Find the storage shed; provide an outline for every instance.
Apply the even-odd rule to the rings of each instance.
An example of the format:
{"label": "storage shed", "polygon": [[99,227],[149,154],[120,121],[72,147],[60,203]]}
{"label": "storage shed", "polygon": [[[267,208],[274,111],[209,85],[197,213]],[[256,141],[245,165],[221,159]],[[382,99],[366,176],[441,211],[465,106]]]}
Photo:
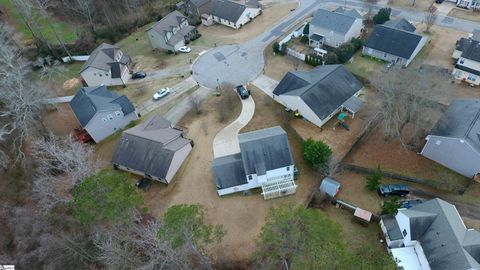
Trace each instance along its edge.
{"label": "storage shed", "polygon": [[320,187],[320,192],[332,198],[335,198],[339,191],[341,186],[340,183],[328,177],[325,177],[322,181]]}

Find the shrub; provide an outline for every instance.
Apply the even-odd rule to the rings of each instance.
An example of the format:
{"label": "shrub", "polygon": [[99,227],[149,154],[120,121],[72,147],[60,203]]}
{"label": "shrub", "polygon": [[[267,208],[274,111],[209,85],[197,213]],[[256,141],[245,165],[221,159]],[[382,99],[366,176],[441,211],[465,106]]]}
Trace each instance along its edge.
{"label": "shrub", "polygon": [[355,51],[354,50],[354,46],[350,43],[345,43],[343,44],[335,50],[335,52],[338,58],[338,62],[342,64],[347,62],[353,55]]}
{"label": "shrub", "polygon": [[309,41],[309,37],[305,35],[304,34],[301,38],[301,42],[304,43],[308,43]]}
{"label": "shrub", "polygon": [[303,31],[303,36],[306,36],[308,39],[309,33],[309,23],[307,23],[304,28]]}
{"label": "shrub", "polygon": [[315,169],[321,171],[327,166],[332,154],[332,151],[329,146],[322,141],[316,141],[309,139],[303,143],[302,148],[304,159]]}
{"label": "shrub", "polygon": [[390,20],[391,8],[381,8],[378,12],[373,18],[374,23],[377,24],[383,24],[389,20]]}
{"label": "shrub", "polygon": [[287,46],[286,44],[282,44],[280,47],[280,54],[282,55],[286,55],[287,53]]}
{"label": "shrub", "polygon": [[358,51],[363,45],[363,41],[359,38],[351,38],[353,39],[349,42],[353,45],[354,52]]}
{"label": "shrub", "polygon": [[366,177],[367,183],[366,185],[367,189],[372,190],[372,191],[378,189],[381,183],[382,182],[380,182],[383,176],[383,175],[379,165],[377,168]]}
{"label": "shrub", "polygon": [[327,53],[327,54],[325,58],[325,64],[329,65],[333,64],[337,64],[339,63],[338,58],[338,57],[335,52],[331,52]]}
{"label": "shrub", "polygon": [[396,197],[393,197],[389,200],[384,202],[384,203],[382,207],[382,211],[381,213],[382,215],[395,214],[400,207],[399,198],[395,196]]}
{"label": "shrub", "polygon": [[273,45],[273,52],[275,53],[279,53],[280,51],[280,46],[278,42],[275,42]]}

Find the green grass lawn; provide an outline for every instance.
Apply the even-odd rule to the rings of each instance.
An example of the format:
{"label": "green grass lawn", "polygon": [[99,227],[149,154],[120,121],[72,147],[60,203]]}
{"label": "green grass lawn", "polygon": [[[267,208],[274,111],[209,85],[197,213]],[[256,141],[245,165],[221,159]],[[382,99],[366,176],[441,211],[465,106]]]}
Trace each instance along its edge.
{"label": "green grass lawn", "polygon": [[374,72],[380,71],[386,64],[385,62],[367,56],[363,56],[361,50],[354,54],[352,63],[349,62],[344,65],[349,71],[358,76],[368,79],[370,79]]}
{"label": "green grass lawn", "polygon": [[[20,13],[10,0],[0,0],[0,6],[5,7],[7,11],[8,21],[12,23],[14,28],[19,32],[23,34],[23,39],[27,41],[32,39],[32,34],[23,21]],[[73,43],[77,39],[76,32],[76,27],[67,24],[67,23],[56,20],[52,17],[52,24],[55,29],[61,38],[63,42],[68,43]],[[50,42],[54,44],[58,42],[52,29],[45,19],[40,18],[40,14],[36,13],[35,15],[38,20],[38,27],[46,39]]]}

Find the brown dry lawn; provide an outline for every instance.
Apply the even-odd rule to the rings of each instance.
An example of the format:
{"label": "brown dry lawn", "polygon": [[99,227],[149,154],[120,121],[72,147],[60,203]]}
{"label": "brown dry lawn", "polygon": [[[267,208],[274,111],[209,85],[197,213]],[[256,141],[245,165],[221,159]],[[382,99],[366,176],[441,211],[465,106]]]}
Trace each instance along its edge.
{"label": "brown dry lawn", "polygon": [[478,22],[480,22],[480,12],[471,10],[467,10],[459,8],[453,8],[448,14],[448,16],[454,17],[462,19],[467,20]]}
{"label": "brown dry lawn", "polygon": [[[429,7],[432,2],[431,0],[388,0],[389,6],[396,6],[405,8],[414,9],[418,11],[424,11]],[[413,2],[415,4],[412,6]]]}
{"label": "brown dry lawn", "polygon": [[[450,28],[446,28],[437,26],[432,26],[430,30],[431,34],[428,36],[431,44],[431,48],[428,53],[423,63],[426,64],[442,67],[449,69],[453,69],[453,62],[452,55],[455,48],[456,42],[458,40],[462,37],[467,37],[468,33],[461,31],[455,30]],[[418,31],[421,32],[425,29],[424,25],[418,26]]]}

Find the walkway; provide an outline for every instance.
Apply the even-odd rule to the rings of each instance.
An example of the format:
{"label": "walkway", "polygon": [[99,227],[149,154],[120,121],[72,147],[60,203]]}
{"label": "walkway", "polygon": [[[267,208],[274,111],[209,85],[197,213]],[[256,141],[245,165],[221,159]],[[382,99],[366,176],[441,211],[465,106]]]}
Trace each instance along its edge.
{"label": "walkway", "polygon": [[264,92],[264,93],[273,98],[273,91],[279,83],[278,81],[263,74],[259,76],[253,81],[252,80],[252,84]]}
{"label": "walkway", "polygon": [[237,119],[231,123],[226,127],[219,132],[217,134],[214,139],[213,144],[214,158],[235,154],[240,152],[240,149],[238,139],[238,134],[241,129],[248,124],[248,123],[252,118],[254,114],[255,108],[255,104],[253,98],[249,97],[248,99],[242,99],[242,109],[241,113]]}

